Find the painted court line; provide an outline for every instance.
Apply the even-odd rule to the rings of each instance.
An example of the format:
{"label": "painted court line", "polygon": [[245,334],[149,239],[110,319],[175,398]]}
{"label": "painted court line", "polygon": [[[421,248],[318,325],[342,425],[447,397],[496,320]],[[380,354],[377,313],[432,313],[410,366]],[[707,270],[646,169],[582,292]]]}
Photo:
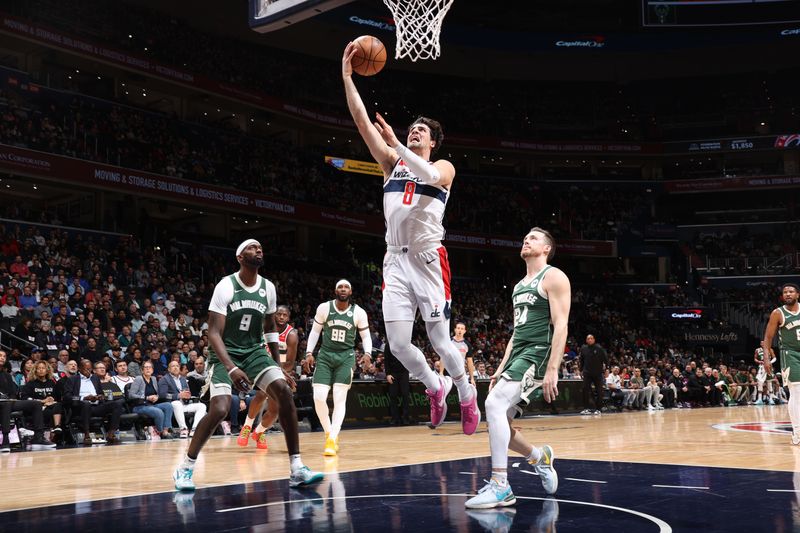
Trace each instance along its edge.
{"label": "painted court line", "polygon": [[655,484],[651,486],[653,487],[660,488],[667,488],[688,489],[705,490],[709,490],[709,487],[699,486],[685,486],[665,485],[661,485]]}
{"label": "painted court line", "polygon": [[767,492],[779,492],[796,493],[800,493],[800,490],[786,489],[766,489]]}
{"label": "painted court line", "polygon": [[[253,505],[215,510],[216,513],[226,513],[279,505],[317,501],[336,500],[349,500],[379,498],[395,498],[446,497],[464,498],[471,495],[446,493],[434,494],[381,494],[328,497],[270,502]],[[551,500],[562,503],[588,506],[619,511],[643,518],[655,524],[659,529],[659,533],[672,533],[672,528],[668,523],[652,515],[626,508],[597,503],[551,498],[517,496],[517,499],[543,501]]]}
{"label": "painted court line", "polygon": [[592,483],[602,484],[606,484],[609,482],[605,481],[597,480],[592,480],[576,478],[572,478],[566,477],[565,480],[569,480],[574,481]]}
{"label": "painted court line", "polygon": [[474,476],[478,474],[474,472],[469,472],[461,471],[463,472],[459,472],[459,474],[466,475],[472,475]]}
{"label": "painted court line", "polygon": [[529,474],[530,475],[539,476],[539,474],[533,471],[524,470],[520,470],[521,473]]}

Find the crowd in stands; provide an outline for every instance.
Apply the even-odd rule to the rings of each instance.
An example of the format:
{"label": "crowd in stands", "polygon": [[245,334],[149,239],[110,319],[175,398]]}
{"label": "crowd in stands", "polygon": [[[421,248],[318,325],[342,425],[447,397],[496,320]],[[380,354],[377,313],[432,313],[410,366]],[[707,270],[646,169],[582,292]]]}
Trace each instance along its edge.
{"label": "crowd in stands", "polygon": [[[33,95],[8,86],[0,90],[0,143],[95,161],[269,195],[283,199],[325,206],[352,213],[379,215],[382,211],[382,190],[374,178],[341,172],[325,164],[322,157],[327,152],[321,147],[301,147],[281,140],[253,137],[241,133],[178,120],[165,115],[114,104],[104,100],[44,89]],[[532,182],[495,178],[490,180],[465,174],[454,187],[447,214],[447,226],[451,229],[505,235],[521,235],[534,224],[549,225],[557,237],[592,239],[611,239],[632,222],[643,223],[650,217],[650,206],[643,191],[618,191],[598,186],[557,190],[550,190]]]}
{"label": "crowd in stands", "polygon": [[740,226],[731,231],[713,231],[696,234],[692,242],[688,243],[693,251],[695,266],[705,269],[711,269],[710,274],[741,275],[789,274],[800,271],[800,257],[797,256],[800,239],[800,225],[796,222],[777,224],[774,230],[762,233],[751,233],[746,225]]}

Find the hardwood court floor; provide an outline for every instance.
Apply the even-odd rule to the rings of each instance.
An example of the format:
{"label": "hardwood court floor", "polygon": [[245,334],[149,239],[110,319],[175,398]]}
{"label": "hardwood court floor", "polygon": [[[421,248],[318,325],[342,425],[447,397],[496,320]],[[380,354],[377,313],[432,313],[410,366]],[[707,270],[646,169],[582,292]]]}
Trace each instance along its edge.
{"label": "hardwood court floor", "polygon": [[[564,416],[516,420],[513,426],[521,428],[531,442],[552,444],[558,458],[633,463],[689,465],[800,472],[800,447],[791,446],[789,434],[785,430],[788,414],[785,406],[766,406],[635,412],[597,416]],[[0,502],[0,511],[155,493],[173,490],[171,473],[189,445],[187,440],[168,441],[69,449],[46,452],[22,452],[3,455],[0,459],[0,486],[25,488],[21,490],[6,490]],[[324,439],[322,432],[301,434],[301,450],[305,463],[315,470],[345,472],[403,465],[488,456],[488,433],[484,421],[475,436],[462,435],[459,422],[454,422],[432,431],[425,426],[345,430],[340,438],[341,449],[338,458],[328,459],[321,456]],[[211,439],[201,455],[194,477],[198,487],[204,487],[279,479],[288,477],[288,462],[282,433],[268,436],[269,452],[257,451],[252,441],[248,449],[237,446],[235,437]],[[740,430],[728,430],[711,427],[719,424],[740,424]]]}

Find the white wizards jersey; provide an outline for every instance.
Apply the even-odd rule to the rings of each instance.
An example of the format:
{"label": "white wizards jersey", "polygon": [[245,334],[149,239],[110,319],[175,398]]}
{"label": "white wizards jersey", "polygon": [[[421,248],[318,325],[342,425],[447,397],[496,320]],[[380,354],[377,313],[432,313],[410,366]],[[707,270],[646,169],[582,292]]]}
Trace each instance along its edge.
{"label": "white wizards jersey", "polygon": [[402,160],[398,161],[384,184],[383,206],[387,230],[386,241],[388,245],[401,246],[420,244],[439,244],[444,237],[445,231],[442,223],[449,194],[448,189],[440,186],[423,184],[410,170]]}

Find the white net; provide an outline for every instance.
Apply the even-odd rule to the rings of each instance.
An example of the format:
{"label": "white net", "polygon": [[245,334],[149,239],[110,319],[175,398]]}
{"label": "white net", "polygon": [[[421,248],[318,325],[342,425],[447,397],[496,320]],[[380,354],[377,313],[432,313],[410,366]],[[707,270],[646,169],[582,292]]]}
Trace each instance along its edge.
{"label": "white net", "polygon": [[415,62],[419,59],[437,59],[440,55],[440,34],[443,21],[454,0],[383,0],[391,11],[396,25],[396,59],[408,58]]}

